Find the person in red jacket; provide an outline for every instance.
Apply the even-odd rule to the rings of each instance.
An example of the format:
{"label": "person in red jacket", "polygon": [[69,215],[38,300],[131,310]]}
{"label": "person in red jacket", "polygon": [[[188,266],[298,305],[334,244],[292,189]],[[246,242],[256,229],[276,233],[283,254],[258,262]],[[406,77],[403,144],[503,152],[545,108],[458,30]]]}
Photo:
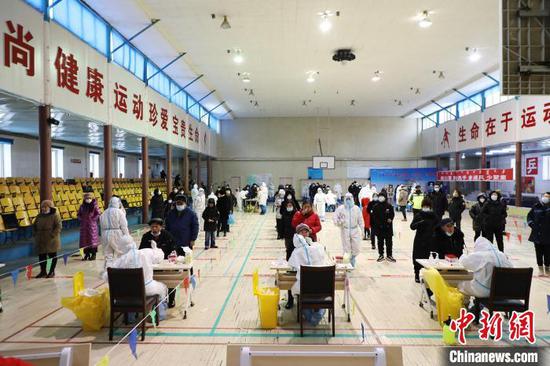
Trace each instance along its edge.
{"label": "person in red jacket", "polygon": [[367,209],[368,204],[370,203],[370,198],[366,197],[361,200],[361,202],[362,212],[364,224],[364,239],[362,240],[369,240],[371,235],[370,228],[371,228],[370,219],[370,214]]}
{"label": "person in red jacket", "polygon": [[294,216],[292,220],[292,226],[294,229],[300,224],[304,224],[308,225],[311,230],[311,234],[310,236],[314,242],[317,242],[317,234],[322,228],[320,219],[318,215],[314,213],[310,202],[303,203],[301,211],[297,211]]}

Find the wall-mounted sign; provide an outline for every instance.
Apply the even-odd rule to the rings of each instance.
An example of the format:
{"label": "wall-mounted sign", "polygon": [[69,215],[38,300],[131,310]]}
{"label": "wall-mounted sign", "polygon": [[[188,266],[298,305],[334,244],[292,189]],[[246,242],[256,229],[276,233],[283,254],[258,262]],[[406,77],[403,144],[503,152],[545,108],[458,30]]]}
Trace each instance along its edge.
{"label": "wall-mounted sign", "polygon": [[477,182],[481,181],[486,182],[493,181],[491,182],[500,181],[514,181],[514,170],[510,168],[506,169],[483,169],[463,170],[441,171],[437,171],[437,181],[450,181]]}
{"label": "wall-mounted sign", "polygon": [[76,164],[81,164],[81,159],[70,159],[70,162]]}
{"label": "wall-mounted sign", "polygon": [[538,175],[538,157],[531,157],[526,159],[526,175],[530,176],[534,176]]}

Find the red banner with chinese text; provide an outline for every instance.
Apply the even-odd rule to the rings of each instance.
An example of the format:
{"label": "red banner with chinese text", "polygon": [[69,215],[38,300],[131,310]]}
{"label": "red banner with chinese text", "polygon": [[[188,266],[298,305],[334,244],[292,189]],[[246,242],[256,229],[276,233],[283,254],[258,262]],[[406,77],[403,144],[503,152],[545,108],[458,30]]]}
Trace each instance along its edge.
{"label": "red banner with chinese text", "polygon": [[482,181],[514,181],[514,173],[513,169],[509,168],[507,169],[480,169],[466,170],[444,171],[437,171],[437,181],[469,181],[473,182]]}

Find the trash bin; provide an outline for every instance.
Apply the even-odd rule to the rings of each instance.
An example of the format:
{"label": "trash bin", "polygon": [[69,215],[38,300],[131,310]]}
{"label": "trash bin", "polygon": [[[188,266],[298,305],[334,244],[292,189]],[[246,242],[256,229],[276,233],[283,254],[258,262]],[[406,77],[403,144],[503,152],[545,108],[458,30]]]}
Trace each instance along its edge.
{"label": "trash bin", "polygon": [[277,327],[278,309],[280,294],[279,288],[275,287],[266,287],[258,289],[258,302],[261,328],[266,329],[272,329]]}

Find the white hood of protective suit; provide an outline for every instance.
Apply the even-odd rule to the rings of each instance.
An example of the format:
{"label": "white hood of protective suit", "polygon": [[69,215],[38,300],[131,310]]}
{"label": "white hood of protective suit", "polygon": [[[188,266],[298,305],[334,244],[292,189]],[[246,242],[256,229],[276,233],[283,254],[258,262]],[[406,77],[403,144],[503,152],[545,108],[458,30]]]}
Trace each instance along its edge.
{"label": "white hood of protective suit", "polygon": [[112,197],[109,202],[109,204],[108,208],[124,209],[123,208],[120,198],[116,197]]}
{"label": "white hood of protective suit", "polygon": [[470,283],[470,286],[473,291],[475,296],[485,298],[489,296],[491,284],[491,280],[494,267],[513,267],[512,263],[509,260],[504,253],[500,252],[497,247],[484,237],[480,237],[476,240],[473,252],[469,254],[465,254],[460,257],[459,262],[462,265],[468,270],[473,272],[473,279]]}
{"label": "white hood of protective suit", "polygon": [[208,196],[207,198],[210,199],[210,198],[214,199],[215,202],[217,202],[218,198],[214,192],[211,192]]}
{"label": "white hood of protective suit", "polygon": [[291,256],[288,261],[288,263],[292,268],[297,269],[296,282],[292,287],[292,292],[298,295],[300,288],[300,267],[303,265],[322,265],[326,263],[324,248],[319,244],[314,242],[308,237],[306,238],[296,233],[293,238],[293,243],[295,248]]}
{"label": "white hood of protective suit", "polygon": [[337,198],[335,194],[329,189],[326,195],[325,196],[325,201],[327,205],[336,205],[336,202]]}

